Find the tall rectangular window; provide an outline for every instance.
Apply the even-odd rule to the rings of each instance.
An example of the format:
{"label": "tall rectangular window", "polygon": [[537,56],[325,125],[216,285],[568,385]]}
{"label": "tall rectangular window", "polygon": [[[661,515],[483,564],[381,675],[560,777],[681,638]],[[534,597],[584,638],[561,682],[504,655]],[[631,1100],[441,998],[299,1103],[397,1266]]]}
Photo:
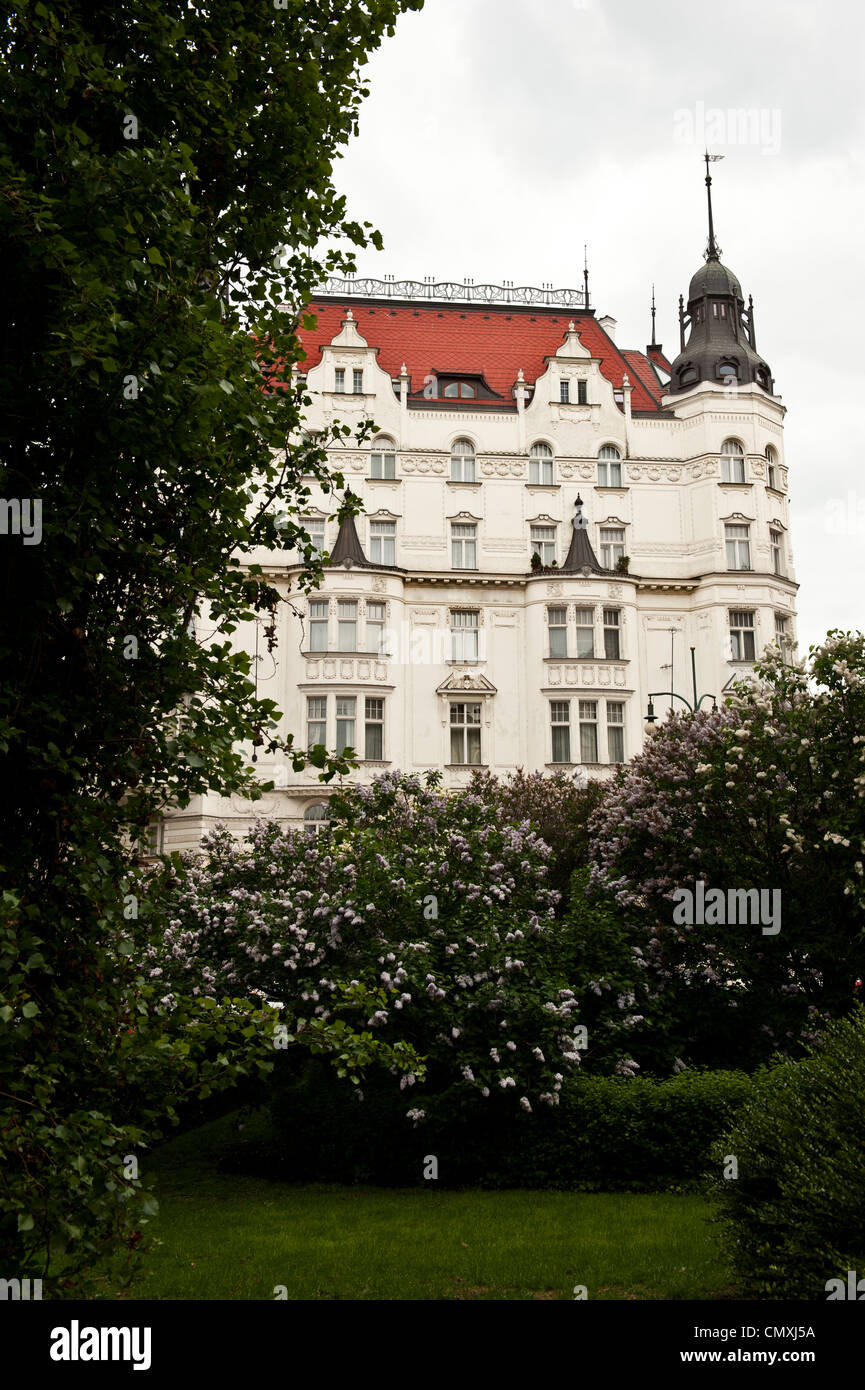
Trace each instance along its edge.
{"label": "tall rectangular window", "polygon": [[376,479],[395,479],[395,453],[384,449],[379,449],[371,454],[371,478]]}
{"label": "tall rectangular window", "polygon": [[307,697],[307,747],[311,748],[317,745],[326,745],[327,696],[316,697]]}
{"label": "tall rectangular window", "polygon": [[569,380],[560,380],[560,403],[570,403],[570,384]]}
{"label": "tall rectangular window", "polygon": [[770,463],[771,464],[767,464],[767,487],[773,490],[777,490],[776,483],[776,470],[775,465]]}
{"label": "tall rectangular window", "polygon": [[366,604],[366,622],[365,627],[366,651],[378,655],[384,655],[385,607],[384,602],[368,602]]}
{"label": "tall rectangular window", "polygon": [[531,525],[531,552],[539,555],[543,565],[550,566],[556,559],[555,526]]}
{"label": "tall rectangular window", "polygon": [[325,519],[311,516],[300,517],[301,524],[309,536],[311,545],[314,551],[320,554],[324,553],[325,547]]}
{"label": "tall rectangular window", "polygon": [[365,760],[381,761],[383,757],[383,737],[384,703],[383,698],[365,697]]}
{"label": "tall rectangular window", "polygon": [[372,563],[384,565],[396,565],[395,548],[395,522],[372,520],[370,524],[370,545],[369,558]]}
{"label": "tall rectangular window", "polygon": [[344,652],[353,652],[357,650],[357,600],[339,600],[337,611],[337,650]]}
{"label": "tall rectangular window", "polygon": [[349,748],[355,749],[356,697],[338,697],[336,699],[336,750],[339,755]]}
{"label": "tall rectangular window", "polygon": [[583,405],[587,404],[587,380],[578,380],[578,404]]}
{"label": "tall rectangular window", "polygon": [[750,529],[748,525],[728,524],[725,527],[725,539],[727,566],[728,570],[750,570],[751,566],[750,555]]}
{"label": "tall rectangular window", "polygon": [[476,482],[476,459],[474,447],[468,439],[457,439],[452,446],[451,455],[451,481],[472,483]]}
{"label": "tall rectangular window", "polygon": [[476,561],[477,553],[476,524],[452,523],[451,530],[452,562],[452,569],[475,569],[477,565]]}
{"label": "tall rectangular window", "polygon": [[730,627],[731,659],[735,661],[754,661],[755,654],[754,612],[749,610],[731,610],[729,619]]}
{"label": "tall rectangular window", "polygon": [[450,743],[451,763],[462,765],[481,765],[481,703],[452,703],[450,707]]}
{"label": "tall rectangular window", "polygon": [[567,609],[563,607],[552,607],[548,609],[549,651],[550,657],[567,657]]}
{"label": "tall rectangular window", "polygon": [[603,612],[604,638],[604,654],[607,659],[620,659],[621,652],[620,645],[620,610],[605,608]]}
{"label": "tall rectangular window", "polygon": [[603,487],[619,488],[622,484],[621,462],[614,459],[600,459],[598,463],[598,486]]}
{"label": "tall rectangular window", "polygon": [[352,373],[353,389],[354,394],[363,394],[363,370],[355,368]]}
{"label": "tall rectangular window", "polygon": [[552,763],[571,763],[570,742],[570,701],[551,701]]}
{"label": "tall rectangular window", "polygon": [[335,386],[334,388],[337,393],[344,393],[345,389],[345,368],[335,368]]}
{"label": "tall rectangular window", "polygon": [[616,701],[606,701],[608,759],[609,763],[621,763],[625,761],[624,752],[624,703]]}
{"label": "tall rectangular window", "polygon": [[616,528],[610,527],[601,529],[600,536],[600,563],[605,569],[614,570],[617,562],[625,553],[625,528]]}
{"label": "tall rectangular window", "polygon": [[786,615],[776,613],[774,617],[774,624],[776,641],[780,643],[782,639],[786,639],[788,634],[788,619]]}
{"label": "tall rectangular window", "polygon": [[328,615],[329,605],[327,600],[311,600],[309,606],[309,651],[314,652],[324,652],[328,650]]}
{"label": "tall rectangular window", "polygon": [[478,659],[479,619],[479,611],[456,610],[451,613],[451,661],[462,663],[476,663]]}
{"label": "tall rectangular window", "polygon": [[783,565],[782,534],[779,530],[770,529],[769,535],[770,541],[771,559],[773,572],[778,575],[783,575]]}
{"label": "tall rectangular window", "polygon": [[598,755],[597,700],[579,700],[580,762],[585,763],[598,763]]}
{"label": "tall rectangular window", "polygon": [[577,641],[576,652],[577,657],[594,657],[594,610],[590,608],[577,608],[575,612],[576,622],[576,637]]}

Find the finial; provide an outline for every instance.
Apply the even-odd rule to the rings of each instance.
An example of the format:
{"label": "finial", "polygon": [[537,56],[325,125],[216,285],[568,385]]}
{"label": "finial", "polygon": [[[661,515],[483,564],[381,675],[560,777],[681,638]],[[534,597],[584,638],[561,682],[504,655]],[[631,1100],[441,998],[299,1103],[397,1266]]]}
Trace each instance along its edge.
{"label": "finial", "polygon": [[631,385],[627,373],[623,374],[623,389],[631,389]]}
{"label": "finial", "polygon": [[524,382],[524,375],[523,370],[521,367],[518,371],[518,379],[517,377],[518,382]]}
{"label": "finial", "polygon": [[349,308],[346,314],[346,321],[353,321],[354,318],[352,310]]}
{"label": "finial", "polygon": [[706,260],[720,260],[720,248],[715,241],[711,192],[712,179],[709,170],[709,162],[717,162],[725,157],[721,155],[711,155],[707,150],[704,155],[706,166],[706,177],[705,181],[707,189],[709,236],[709,240],[706,255]]}
{"label": "finial", "polygon": [[584,307],[588,312],[589,306],[589,275],[587,261],[587,247],[584,243]]}
{"label": "finial", "polygon": [[407,376],[407,367],[404,361],[401,366],[401,376]]}
{"label": "finial", "polygon": [[652,329],[651,342],[653,346],[656,342],[656,316],[655,293],[655,287],[653,282],[652,287],[652,300],[651,307]]}

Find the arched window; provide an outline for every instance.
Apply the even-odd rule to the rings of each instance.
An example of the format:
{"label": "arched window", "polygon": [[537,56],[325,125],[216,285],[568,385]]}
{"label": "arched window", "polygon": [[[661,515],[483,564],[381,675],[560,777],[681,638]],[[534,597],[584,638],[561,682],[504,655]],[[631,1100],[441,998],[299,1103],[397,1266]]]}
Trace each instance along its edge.
{"label": "arched window", "polygon": [[767,476],[767,487],[773,489],[777,489],[777,454],[775,449],[771,445],[767,445],[765,449]]}
{"label": "arched window", "polygon": [[476,397],[476,390],[474,386],[466,382],[449,382],[444,388],[442,393],[445,398],[453,398],[472,399]]}
{"label": "arched window", "polygon": [[473,444],[466,438],[454,440],[451,450],[451,481],[458,482],[475,482],[475,452]]}
{"label": "arched window", "polygon": [[680,371],[679,376],[679,382],[680,388],[690,387],[698,382],[698,370],[694,367],[690,366]]}
{"label": "arched window", "polygon": [[598,487],[622,487],[621,454],[617,447],[613,445],[603,445],[599,451],[598,460]]}
{"label": "arched window", "polygon": [[538,485],[553,485],[553,451],[549,445],[541,441],[532,445],[530,452],[529,471],[529,482]]}
{"label": "arched window", "polygon": [[394,441],[390,437],[381,436],[374,443],[371,458],[371,479],[395,479],[395,460],[396,454]]}
{"label": "arched window", "polygon": [[317,835],[327,828],[327,824],[329,817],[329,811],[326,801],[309,805],[304,812],[304,829],[307,834]]}
{"label": "arched window", "polygon": [[726,439],[722,445],[721,454],[722,482],[742,483],[745,481],[744,450],[742,444],[737,439]]}
{"label": "arched window", "polygon": [[726,362],[720,365],[718,369],[718,375],[724,385],[728,386],[738,381],[738,371],[737,367],[734,363]]}

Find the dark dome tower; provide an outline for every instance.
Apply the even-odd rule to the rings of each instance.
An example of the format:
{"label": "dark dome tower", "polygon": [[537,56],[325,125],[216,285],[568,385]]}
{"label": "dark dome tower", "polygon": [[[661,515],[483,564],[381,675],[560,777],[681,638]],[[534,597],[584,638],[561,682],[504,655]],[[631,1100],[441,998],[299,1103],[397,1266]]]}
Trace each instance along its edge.
{"label": "dark dome tower", "polygon": [[720,248],[715,241],[712,210],[709,162],[712,157],[706,154],[706,181],[708,202],[709,236],[705,263],[691,279],[686,311],[681,295],[679,305],[680,329],[680,352],[672,365],[668,394],[675,394],[692,388],[703,382],[723,386],[754,384],[773,395],[773,379],[769,366],[756,351],[753,305],[750,295],[747,310],[738,278],[720,261]]}

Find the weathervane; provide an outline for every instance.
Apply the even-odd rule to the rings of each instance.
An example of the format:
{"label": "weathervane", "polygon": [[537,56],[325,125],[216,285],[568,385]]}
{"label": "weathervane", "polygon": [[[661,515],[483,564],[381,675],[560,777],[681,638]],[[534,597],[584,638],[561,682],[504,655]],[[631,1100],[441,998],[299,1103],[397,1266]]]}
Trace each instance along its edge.
{"label": "weathervane", "polygon": [[709,162],[717,162],[725,157],[721,155],[714,155],[706,151],[704,155],[706,166],[706,181],[708,206],[709,240],[706,252],[706,259],[720,260],[721,250],[715,239],[711,195],[711,188],[712,180],[709,171]]}

